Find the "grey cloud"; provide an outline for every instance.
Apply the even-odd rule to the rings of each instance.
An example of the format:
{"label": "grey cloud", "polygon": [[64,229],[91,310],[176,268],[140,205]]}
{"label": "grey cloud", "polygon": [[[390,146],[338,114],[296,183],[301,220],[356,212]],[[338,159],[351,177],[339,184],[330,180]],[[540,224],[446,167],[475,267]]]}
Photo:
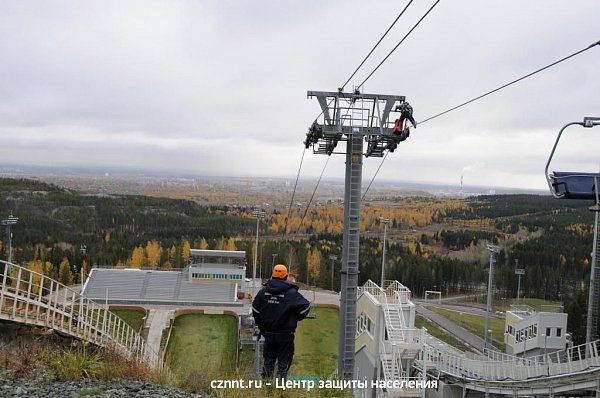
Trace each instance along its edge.
{"label": "grey cloud", "polygon": [[[0,162],[86,162],[171,168],[177,171],[226,174],[294,175],[305,130],[318,112],[316,101],[306,100],[306,89],[333,90],[342,83],[394,17],[401,5],[394,1],[368,2],[317,1],[287,2],[274,1],[246,2],[224,1],[182,2],[154,1],[41,2],[4,1],[0,5]],[[366,91],[404,94],[413,103],[418,120],[512,79],[600,39],[595,19],[588,16],[600,14],[600,3],[594,0],[565,2],[556,0],[485,2],[463,0],[441,4],[365,86]],[[600,112],[600,80],[597,76],[600,47],[531,79],[468,107],[419,127],[388,161],[381,173],[383,179],[454,182],[464,167],[476,163],[485,164],[471,174],[472,183],[511,185],[510,174],[518,186],[544,187],[539,171],[557,130],[564,122]],[[355,83],[367,73],[424,12],[431,2],[415,3],[357,78]],[[586,154],[586,144],[575,144],[565,150],[565,159],[574,164],[595,164],[594,154]],[[306,175],[318,175],[324,158],[308,155]],[[341,177],[341,159],[329,166],[328,176]],[[368,160],[364,177],[369,178],[378,160]],[[222,154],[226,147],[233,152],[226,160]]]}

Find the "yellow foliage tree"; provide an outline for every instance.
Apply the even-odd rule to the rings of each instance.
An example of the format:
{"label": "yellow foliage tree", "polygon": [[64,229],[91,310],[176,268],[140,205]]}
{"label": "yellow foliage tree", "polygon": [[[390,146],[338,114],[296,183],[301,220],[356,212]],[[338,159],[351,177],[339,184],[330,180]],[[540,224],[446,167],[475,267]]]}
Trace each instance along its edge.
{"label": "yellow foliage tree", "polygon": [[68,286],[72,284],[73,282],[73,276],[70,264],[67,258],[63,258],[59,266],[59,279],[61,283]]}
{"label": "yellow foliage tree", "polygon": [[143,264],[145,261],[145,255],[144,250],[141,246],[137,246],[139,247],[134,248],[131,256],[130,263],[130,267],[135,268],[140,268]]}
{"label": "yellow foliage tree", "polygon": [[309,279],[316,282],[320,277],[322,266],[322,255],[320,251],[316,248],[308,252],[307,259],[307,263]]}
{"label": "yellow foliage tree", "polygon": [[230,237],[227,241],[227,243],[225,247],[225,251],[226,250],[234,251],[237,250],[236,243],[236,239],[232,237]]}
{"label": "yellow foliage tree", "polygon": [[191,249],[189,241],[187,239],[183,239],[182,250],[181,256],[184,262],[184,264],[187,264],[189,260],[191,252]]}
{"label": "yellow foliage tree", "polygon": [[151,267],[158,267],[162,254],[163,250],[159,243],[155,240],[150,240],[152,241],[148,241],[145,249],[145,253],[148,261],[148,265]]}
{"label": "yellow foliage tree", "polygon": [[209,246],[205,238],[204,237],[200,239],[198,243],[198,248],[202,250],[204,250],[208,249]]}
{"label": "yellow foliage tree", "polygon": [[168,249],[168,263],[169,261],[172,265],[175,261],[175,259],[177,252],[177,250],[175,245],[172,245],[171,248]]}
{"label": "yellow foliage tree", "polygon": [[86,261],[84,260],[83,259],[80,272],[82,277],[82,283],[86,283],[85,282],[87,279],[89,272],[89,267]]}
{"label": "yellow foliage tree", "polygon": [[40,276],[45,274],[45,271],[43,262],[38,260],[39,261],[33,261],[28,263],[28,269],[32,271],[32,277],[31,282],[32,280],[31,293],[34,294],[38,294],[40,290],[40,285],[42,277]]}

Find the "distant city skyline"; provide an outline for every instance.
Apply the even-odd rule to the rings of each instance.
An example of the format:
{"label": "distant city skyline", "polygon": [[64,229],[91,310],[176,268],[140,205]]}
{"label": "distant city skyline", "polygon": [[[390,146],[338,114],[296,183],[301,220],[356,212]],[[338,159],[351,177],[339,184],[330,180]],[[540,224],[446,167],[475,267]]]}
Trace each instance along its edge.
{"label": "distant city skyline", "polygon": [[[137,169],[176,175],[295,177],[307,129],[319,110],[316,100],[306,100],[306,90],[334,90],[343,83],[407,2],[322,1],[280,2],[274,0],[249,2],[221,1],[148,2],[144,1],[28,2],[9,0],[0,3],[0,156],[0,164]],[[598,0],[548,0],[485,2],[463,1],[441,2],[366,85],[365,92],[405,95],[414,108],[418,121],[525,74],[598,41],[597,21],[589,16],[600,15]],[[477,103],[417,127],[382,168],[377,180],[459,185],[462,174],[466,185],[544,190],[543,168],[559,128],[565,123],[600,114],[600,46]],[[591,148],[599,148],[600,132],[570,130],[557,154],[557,165],[572,170],[598,170],[599,160]],[[413,4],[346,90],[361,81],[434,2],[430,0]],[[318,176],[326,158],[306,153],[302,179]],[[324,178],[342,178],[344,158],[332,157]],[[366,159],[363,179],[368,183],[381,159]]]}
{"label": "distant city skyline", "polygon": [[[139,169],[111,168],[79,168],[71,166],[50,167],[46,166],[8,165],[0,165],[0,177],[19,178],[33,178],[55,183],[72,178],[76,180],[94,179],[119,180],[126,182],[137,178],[156,179],[160,181],[164,181],[176,179],[187,180],[210,181],[215,180],[222,184],[232,180],[254,180],[259,183],[269,180],[278,181],[286,181],[290,190],[292,189],[296,176],[263,176],[241,175],[205,175],[189,173],[170,174],[160,170],[156,171]],[[371,188],[371,192],[388,189],[405,190],[419,189],[431,193],[442,192],[459,194],[461,190],[460,181],[448,183],[442,182],[412,181],[393,180],[382,178],[376,178]],[[487,193],[492,190],[499,194],[516,193],[550,194],[548,189],[521,188],[508,186],[490,186],[471,184],[463,184],[464,193],[468,195],[470,193],[478,194]],[[335,185],[340,187],[340,195],[343,194],[344,177],[329,177],[322,179],[318,193],[320,194],[327,190],[327,186]],[[317,176],[304,176],[299,179],[298,192],[313,192]],[[366,188],[366,183],[363,187],[363,192]],[[78,184],[66,184],[75,186]]]}

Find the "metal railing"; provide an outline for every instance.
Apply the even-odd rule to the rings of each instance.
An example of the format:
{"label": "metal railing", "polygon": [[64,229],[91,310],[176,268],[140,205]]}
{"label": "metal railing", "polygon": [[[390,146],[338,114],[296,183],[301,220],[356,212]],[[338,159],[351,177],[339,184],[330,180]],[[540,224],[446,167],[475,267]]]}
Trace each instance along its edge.
{"label": "metal railing", "polygon": [[427,362],[433,364],[439,372],[456,377],[467,379],[491,381],[523,381],[529,379],[553,376],[567,375],[587,370],[591,368],[600,366],[600,356],[598,350],[599,340],[594,342],[573,347],[563,351],[558,351],[547,354],[524,358],[505,356],[501,358],[489,359],[483,357],[479,358],[451,355],[434,347],[426,346]]}
{"label": "metal railing", "polygon": [[11,263],[0,261],[5,266],[1,275],[0,306],[0,319],[36,326],[46,327],[67,335],[104,347],[111,347],[123,355],[148,363],[151,367],[159,368],[163,365],[158,354],[148,346],[144,338],[121,318],[108,310],[107,306],[85,297],[59,282],[45,275]]}

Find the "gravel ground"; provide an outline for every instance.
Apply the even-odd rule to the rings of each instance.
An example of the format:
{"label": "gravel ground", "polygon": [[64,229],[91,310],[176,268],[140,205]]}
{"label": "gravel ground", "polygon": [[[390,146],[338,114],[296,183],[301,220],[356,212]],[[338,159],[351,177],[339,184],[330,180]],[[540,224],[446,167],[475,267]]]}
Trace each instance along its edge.
{"label": "gravel ground", "polygon": [[96,398],[121,397],[144,398],[184,398],[195,397],[199,398],[202,396],[186,393],[181,390],[173,388],[157,386],[147,382],[131,381],[126,380],[122,381],[108,382],[102,381],[75,381],[53,382],[40,382],[25,380],[0,380],[0,397],[56,398],[69,398],[92,397]]}

